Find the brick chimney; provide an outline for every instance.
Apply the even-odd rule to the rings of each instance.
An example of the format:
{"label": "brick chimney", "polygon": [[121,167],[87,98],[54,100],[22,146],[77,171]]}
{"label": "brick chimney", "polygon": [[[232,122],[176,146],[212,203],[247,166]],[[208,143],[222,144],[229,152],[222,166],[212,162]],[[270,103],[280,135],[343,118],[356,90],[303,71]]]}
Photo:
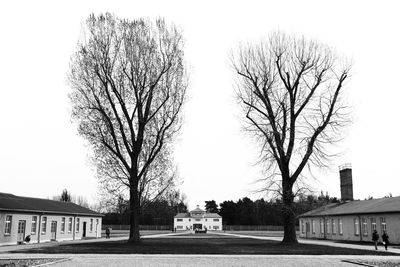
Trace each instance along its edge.
{"label": "brick chimney", "polygon": [[353,199],[353,191],[352,172],[352,168],[350,163],[339,166],[340,179],[341,197],[341,201],[352,201]]}

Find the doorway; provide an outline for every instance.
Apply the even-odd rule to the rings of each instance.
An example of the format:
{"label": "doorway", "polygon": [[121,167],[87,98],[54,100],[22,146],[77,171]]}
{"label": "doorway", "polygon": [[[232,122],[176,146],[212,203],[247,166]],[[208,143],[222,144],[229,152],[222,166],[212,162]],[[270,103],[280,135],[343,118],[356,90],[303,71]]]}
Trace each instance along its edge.
{"label": "doorway", "polygon": [[310,223],[308,222],[306,222],[306,237],[310,237]]}
{"label": "doorway", "polygon": [[197,230],[202,230],[202,224],[193,224],[193,228],[194,230],[199,229]]}
{"label": "doorway", "polygon": [[83,230],[82,237],[86,237],[86,228],[87,222],[83,222]]}
{"label": "doorway", "polygon": [[51,224],[51,239],[52,241],[56,241],[57,224],[57,221],[52,221]]}
{"label": "doorway", "polygon": [[25,220],[19,220],[18,225],[17,238],[17,242],[18,244],[22,244],[25,238],[25,234],[26,222]]}

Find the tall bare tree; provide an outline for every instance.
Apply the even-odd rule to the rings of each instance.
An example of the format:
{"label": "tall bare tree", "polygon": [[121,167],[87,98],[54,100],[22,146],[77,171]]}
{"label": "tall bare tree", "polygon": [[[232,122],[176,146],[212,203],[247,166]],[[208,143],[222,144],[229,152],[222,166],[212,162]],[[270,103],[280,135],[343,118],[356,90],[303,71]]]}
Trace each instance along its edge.
{"label": "tall bare tree", "polygon": [[342,135],[340,130],[350,121],[349,114],[342,92],[344,84],[348,77],[350,67],[337,57],[329,47],[310,40],[289,37],[282,33],[273,33],[268,40],[256,45],[246,45],[239,48],[237,54],[232,56],[232,63],[238,78],[237,89],[238,99],[246,118],[245,128],[255,139],[260,144],[261,154],[261,160],[266,171],[263,180],[263,190],[278,192],[281,196],[283,201],[284,237],[282,242],[289,243],[297,242],[295,228],[295,215],[293,207],[293,202],[296,195],[302,188],[303,172],[306,167],[326,167],[332,155],[328,153],[328,146],[340,140]]}
{"label": "tall bare tree", "polygon": [[139,227],[139,216],[141,201],[146,193],[156,195],[171,183],[171,177],[164,168],[169,160],[172,142],[181,125],[181,109],[186,97],[187,77],[184,61],[183,42],[181,33],[175,26],[166,24],[163,19],[157,19],[155,23],[144,19],[124,20],[108,14],[98,16],[90,15],[83,28],[83,33],[76,52],[72,57],[68,76],[72,90],[70,94],[73,118],[78,124],[79,133],[89,142],[94,152],[94,162],[96,163],[99,176],[105,181],[112,181],[128,188],[130,203],[130,231],[129,242],[136,242],[140,240]]}

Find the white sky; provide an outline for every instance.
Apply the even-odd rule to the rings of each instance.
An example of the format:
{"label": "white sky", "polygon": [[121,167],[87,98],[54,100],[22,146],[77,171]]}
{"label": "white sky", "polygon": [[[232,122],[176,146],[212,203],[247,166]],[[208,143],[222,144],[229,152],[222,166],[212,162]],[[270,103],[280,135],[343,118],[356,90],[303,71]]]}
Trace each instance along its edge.
{"label": "white sky", "polygon": [[339,145],[344,154],[333,162],[331,171],[321,173],[313,185],[314,189],[328,191],[330,195],[340,197],[338,165],[349,162],[353,165],[354,197],[362,199],[370,195],[377,198],[389,194],[400,195],[399,176],[398,171],[400,143],[398,122],[400,90],[398,82],[400,57],[399,12],[400,3],[396,1],[286,1],[248,1],[142,1],[7,1],[2,3],[0,9],[0,192],[44,198],[61,193],[65,187],[73,194],[86,196],[90,202],[95,202],[98,185],[93,169],[88,160],[88,150],[83,139],[77,135],[76,125],[71,123],[66,78],[70,56],[75,50],[82,23],[90,13],[111,12],[121,17],[130,18],[162,16],[182,27],[186,41],[186,58],[191,67],[190,98],[185,108],[185,123],[177,145],[175,159],[184,183],[179,187],[188,197],[191,210],[197,204],[204,205],[204,201],[214,199],[218,203],[247,196],[254,199],[260,196],[251,192],[254,180],[260,176],[259,168],[254,166],[259,151],[241,130],[239,107],[234,103],[233,74],[229,64],[229,52],[241,42],[258,41],[277,28],[290,34],[294,33],[318,40],[336,48],[338,52],[353,59],[354,65],[352,76],[347,87],[350,102],[354,108],[354,122],[345,141]]}

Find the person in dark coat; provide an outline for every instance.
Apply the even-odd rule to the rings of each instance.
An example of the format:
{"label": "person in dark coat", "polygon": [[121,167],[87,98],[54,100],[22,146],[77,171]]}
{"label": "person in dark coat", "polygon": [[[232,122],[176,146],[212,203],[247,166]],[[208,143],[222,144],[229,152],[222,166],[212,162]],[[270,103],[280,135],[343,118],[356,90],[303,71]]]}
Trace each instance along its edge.
{"label": "person in dark coat", "polygon": [[109,239],[110,237],[110,228],[108,227],[106,227],[106,238]]}
{"label": "person in dark coat", "polygon": [[383,243],[385,247],[385,250],[387,250],[388,245],[389,241],[389,237],[386,232],[387,231],[384,231],[382,237]]}
{"label": "person in dark coat", "polygon": [[377,249],[377,248],[379,237],[379,233],[378,235],[377,230],[374,230],[372,234],[372,239],[374,243],[375,247],[376,251]]}

